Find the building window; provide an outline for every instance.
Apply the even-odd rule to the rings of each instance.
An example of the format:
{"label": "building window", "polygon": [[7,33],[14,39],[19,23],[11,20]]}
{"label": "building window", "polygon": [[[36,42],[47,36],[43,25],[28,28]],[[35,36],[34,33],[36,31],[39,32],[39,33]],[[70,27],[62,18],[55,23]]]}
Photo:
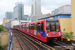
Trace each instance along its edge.
{"label": "building window", "polygon": [[59,15],[58,18],[59,20]]}
{"label": "building window", "polygon": [[56,15],[55,18],[56,20]]}
{"label": "building window", "polygon": [[70,17],[71,17],[71,16],[70,15]]}

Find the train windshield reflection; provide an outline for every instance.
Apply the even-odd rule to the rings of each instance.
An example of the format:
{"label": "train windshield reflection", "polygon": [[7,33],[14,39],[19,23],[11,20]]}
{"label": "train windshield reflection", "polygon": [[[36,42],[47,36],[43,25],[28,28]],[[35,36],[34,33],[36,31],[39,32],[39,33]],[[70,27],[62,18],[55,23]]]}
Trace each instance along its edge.
{"label": "train windshield reflection", "polygon": [[53,31],[51,32],[56,31],[60,31],[60,26],[58,21],[46,21],[46,31],[48,32]]}

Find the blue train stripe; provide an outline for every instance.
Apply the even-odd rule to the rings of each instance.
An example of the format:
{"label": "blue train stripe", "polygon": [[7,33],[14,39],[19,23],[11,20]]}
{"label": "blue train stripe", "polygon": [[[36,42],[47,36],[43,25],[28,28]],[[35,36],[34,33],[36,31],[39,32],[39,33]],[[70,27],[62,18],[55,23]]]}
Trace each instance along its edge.
{"label": "blue train stripe", "polygon": [[39,32],[41,36],[46,37],[46,31],[39,31],[38,29],[38,33]]}

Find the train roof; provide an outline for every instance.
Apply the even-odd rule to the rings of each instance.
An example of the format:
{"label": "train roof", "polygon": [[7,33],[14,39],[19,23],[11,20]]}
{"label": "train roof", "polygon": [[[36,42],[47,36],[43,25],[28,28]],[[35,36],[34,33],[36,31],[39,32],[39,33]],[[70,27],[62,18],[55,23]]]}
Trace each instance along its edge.
{"label": "train roof", "polygon": [[[39,22],[43,22],[44,20],[60,20],[58,19],[45,19],[43,20],[42,20],[31,22],[22,24],[18,24],[20,25],[29,24],[38,23]],[[18,25],[14,25],[14,26],[18,26]]]}

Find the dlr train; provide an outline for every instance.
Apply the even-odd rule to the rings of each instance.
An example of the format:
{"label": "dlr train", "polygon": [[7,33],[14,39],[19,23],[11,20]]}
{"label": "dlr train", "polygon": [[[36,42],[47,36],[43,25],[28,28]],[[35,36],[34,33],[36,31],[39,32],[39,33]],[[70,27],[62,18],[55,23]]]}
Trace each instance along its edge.
{"label": "dlr train", "polygon": [[61,30],[60,26],[61,27],[60,25],[60,21],[57,19],[43,19],[45,20],[41,20],[33,22],[26,23],[17,25],[14,25],[13,28],[25,33],[35,38],[44,42],[47,42],[47,40],[52,39],[58,38],[56,39],[60,38],[61,41],[63,41],[63,39],[62,35]]}

